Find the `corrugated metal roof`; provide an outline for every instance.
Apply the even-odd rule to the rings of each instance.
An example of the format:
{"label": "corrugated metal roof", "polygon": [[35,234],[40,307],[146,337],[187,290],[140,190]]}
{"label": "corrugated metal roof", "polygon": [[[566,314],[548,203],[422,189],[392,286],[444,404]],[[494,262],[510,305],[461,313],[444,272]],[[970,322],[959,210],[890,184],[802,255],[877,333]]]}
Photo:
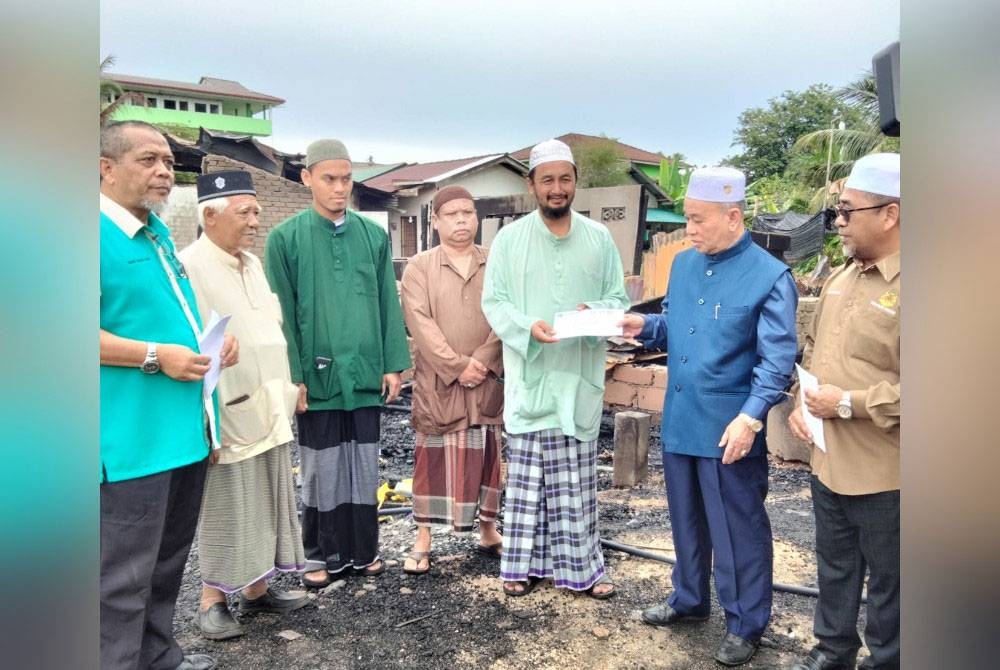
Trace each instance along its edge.
{"label": "corrugated metal roof", "polygon": [[236,81],[202,76],[198,83],[183,82],[115,73],[105,73],[106,78],[113,80],[126,90],[140,89],[145,90],[149,89],[167,91],[174,91],[180,93],[192,93],[210,97],[215,96],[239,99],[246,99],[272,103],[276,105],[284,104],[285,100],[280,98],[253,91]]}
{"label": "corrugated metal roof", "polygon": [[[388,192],[392,192],[398,189],[422,184],[439,182],[470,170],[488,165],[493,162],[501,163],[508,157],[505,153],[419,164],[407,165],[364,180],[364,185]],[[510,166],[516,165],[511,161],[507,161]]]}
{"label": "corrugated metal roof", "polygon": [[[659,166],[661,159],[666,158],[658,153],[649,152],[621,142],[610,140],[617,146],[623,157],[630,161],[655,165]],[[600,137],[576,133],[568,133],[555,138],[567,144],[572,148],[594,144],[600,142],[607,141],[611,138]],[[511,153],[511,156],[518,160],[526,162],[529,158],[531,148],[535,145],[531,145]]]}

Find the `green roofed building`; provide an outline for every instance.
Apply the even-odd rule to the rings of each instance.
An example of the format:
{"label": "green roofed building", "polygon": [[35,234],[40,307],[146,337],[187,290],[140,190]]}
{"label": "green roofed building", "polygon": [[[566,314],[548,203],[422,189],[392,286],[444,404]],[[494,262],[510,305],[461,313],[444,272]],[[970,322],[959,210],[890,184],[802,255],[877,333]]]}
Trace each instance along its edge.
{"label": "green roofed building", "polygon": [[[250,90],[236,81],[202,76],[197,83],[173,81],[113,73],[104,73],[103,77],[116,83],[123,91],[121,104],[111,117],[115,120],[140,120],[160,126],[186,127],[195,130],[201,128],[243,135],[268,136],[272,134],[271,110],[286,102],[280,98]],[[105,98],[102,103],[114,102]]]}

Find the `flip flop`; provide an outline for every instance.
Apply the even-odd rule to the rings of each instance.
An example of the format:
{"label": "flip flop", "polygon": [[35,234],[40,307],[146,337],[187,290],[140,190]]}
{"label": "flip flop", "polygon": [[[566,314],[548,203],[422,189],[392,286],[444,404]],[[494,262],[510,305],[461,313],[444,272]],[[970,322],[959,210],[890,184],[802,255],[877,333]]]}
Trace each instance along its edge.
{"label": "flip flop", "polygon": [[501,559],[502,553],[502,542],[498,542],[490,545],[483,545],[481,544],[477,545],[476,551],[480,554],[493,558]]}
{"label": "flip flop", "polygon": [[379,568],[372,568],[371,564],[362,568],[355,568],[355,572],[360,575],[366,577],[372,577],[380,575],[385,572],[386,568],[385,560],[381,559],[376,559],[379,563]]}
{"label": "flip flop", "polygon": [[[502,585],[502,589],[505,595],[509,597],[522,597],[527,595],[532,592],[541,579],[537,577],[529,577],[528,582],[516,581],[505,581]],[[523,590],[517,591],[507,585],[514,585],[516,584],[523,584],[524,586]]]}
{"label": "flip flop", "polygon": [[[585,592],[590,598],[601,600],[606,600],[615,595],[617,589],[614,583],[606,573]],[[602,584],[610,584],[612,588],[609,590],[604,592],[598,593],[594,591],[594,587]]]}
{"label": "flip flop", "polygon": [[418,566],[425,558],[427,561],[427,567],[424,569],[407,569],[404,562],[403,572],[412,575],[422,575],[428,573],[430,569],[430,552],[411,551],[407,557],[413,560]]}

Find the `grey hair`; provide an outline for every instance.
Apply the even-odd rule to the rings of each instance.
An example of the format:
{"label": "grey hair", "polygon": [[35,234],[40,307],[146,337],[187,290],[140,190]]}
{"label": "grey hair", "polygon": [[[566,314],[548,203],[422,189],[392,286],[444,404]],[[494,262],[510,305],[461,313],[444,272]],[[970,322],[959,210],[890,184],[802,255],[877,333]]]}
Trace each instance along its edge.
{"label": "grey hair", "polygon": [[230,201],[228,197],[221,197],[208,200],[198,203],[197,209],[198,213],[198,220],[203,226],[205,223],[205,211],[210,209],[219,214],[221,214],[229,207]]}
{"label": "grey hair", "polygon": [[130,128],[140,128],[147,129],[162,135],[161,131],[153,125],[142,121],[129,120],[110,123],[102,128],[100,134],[100,156],[111,159],[116,160],[132,148],[132,143],[124,131]]}

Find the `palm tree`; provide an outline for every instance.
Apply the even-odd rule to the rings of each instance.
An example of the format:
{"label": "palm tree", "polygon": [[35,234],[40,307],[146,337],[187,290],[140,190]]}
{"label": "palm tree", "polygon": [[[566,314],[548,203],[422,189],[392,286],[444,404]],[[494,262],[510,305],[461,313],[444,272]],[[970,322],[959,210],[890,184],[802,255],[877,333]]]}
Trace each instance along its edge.
{"label": "palm tree", "polygon": [[140,105],[145,106],[145,97],[135,92],[125,93],[121,87],[112,79],[104,75],[113,66],[115,61],[114,56],[108,55],[100,62],[100,123],[102,127],[110,121],[119,107],[125,104]]}
{"label": "palm tree", "polygon": [[899,139],[886,136],[881,131],[878,120],[878,98],[874,75],[867,74],[837,90],[835,95],[845,106],[858,111],[863,120],[862,125],[856,128],[831,128],[814,131],[799,137],[792,147],[789,174],[820,190],[813,198],[813,202],[823,202],[828,186],[826,181],[828,157],[833,157],[829,164],[829,175],[831,182],[843,179],[849,174],[855,160],[870,153],[882,151],[899,151]]}

